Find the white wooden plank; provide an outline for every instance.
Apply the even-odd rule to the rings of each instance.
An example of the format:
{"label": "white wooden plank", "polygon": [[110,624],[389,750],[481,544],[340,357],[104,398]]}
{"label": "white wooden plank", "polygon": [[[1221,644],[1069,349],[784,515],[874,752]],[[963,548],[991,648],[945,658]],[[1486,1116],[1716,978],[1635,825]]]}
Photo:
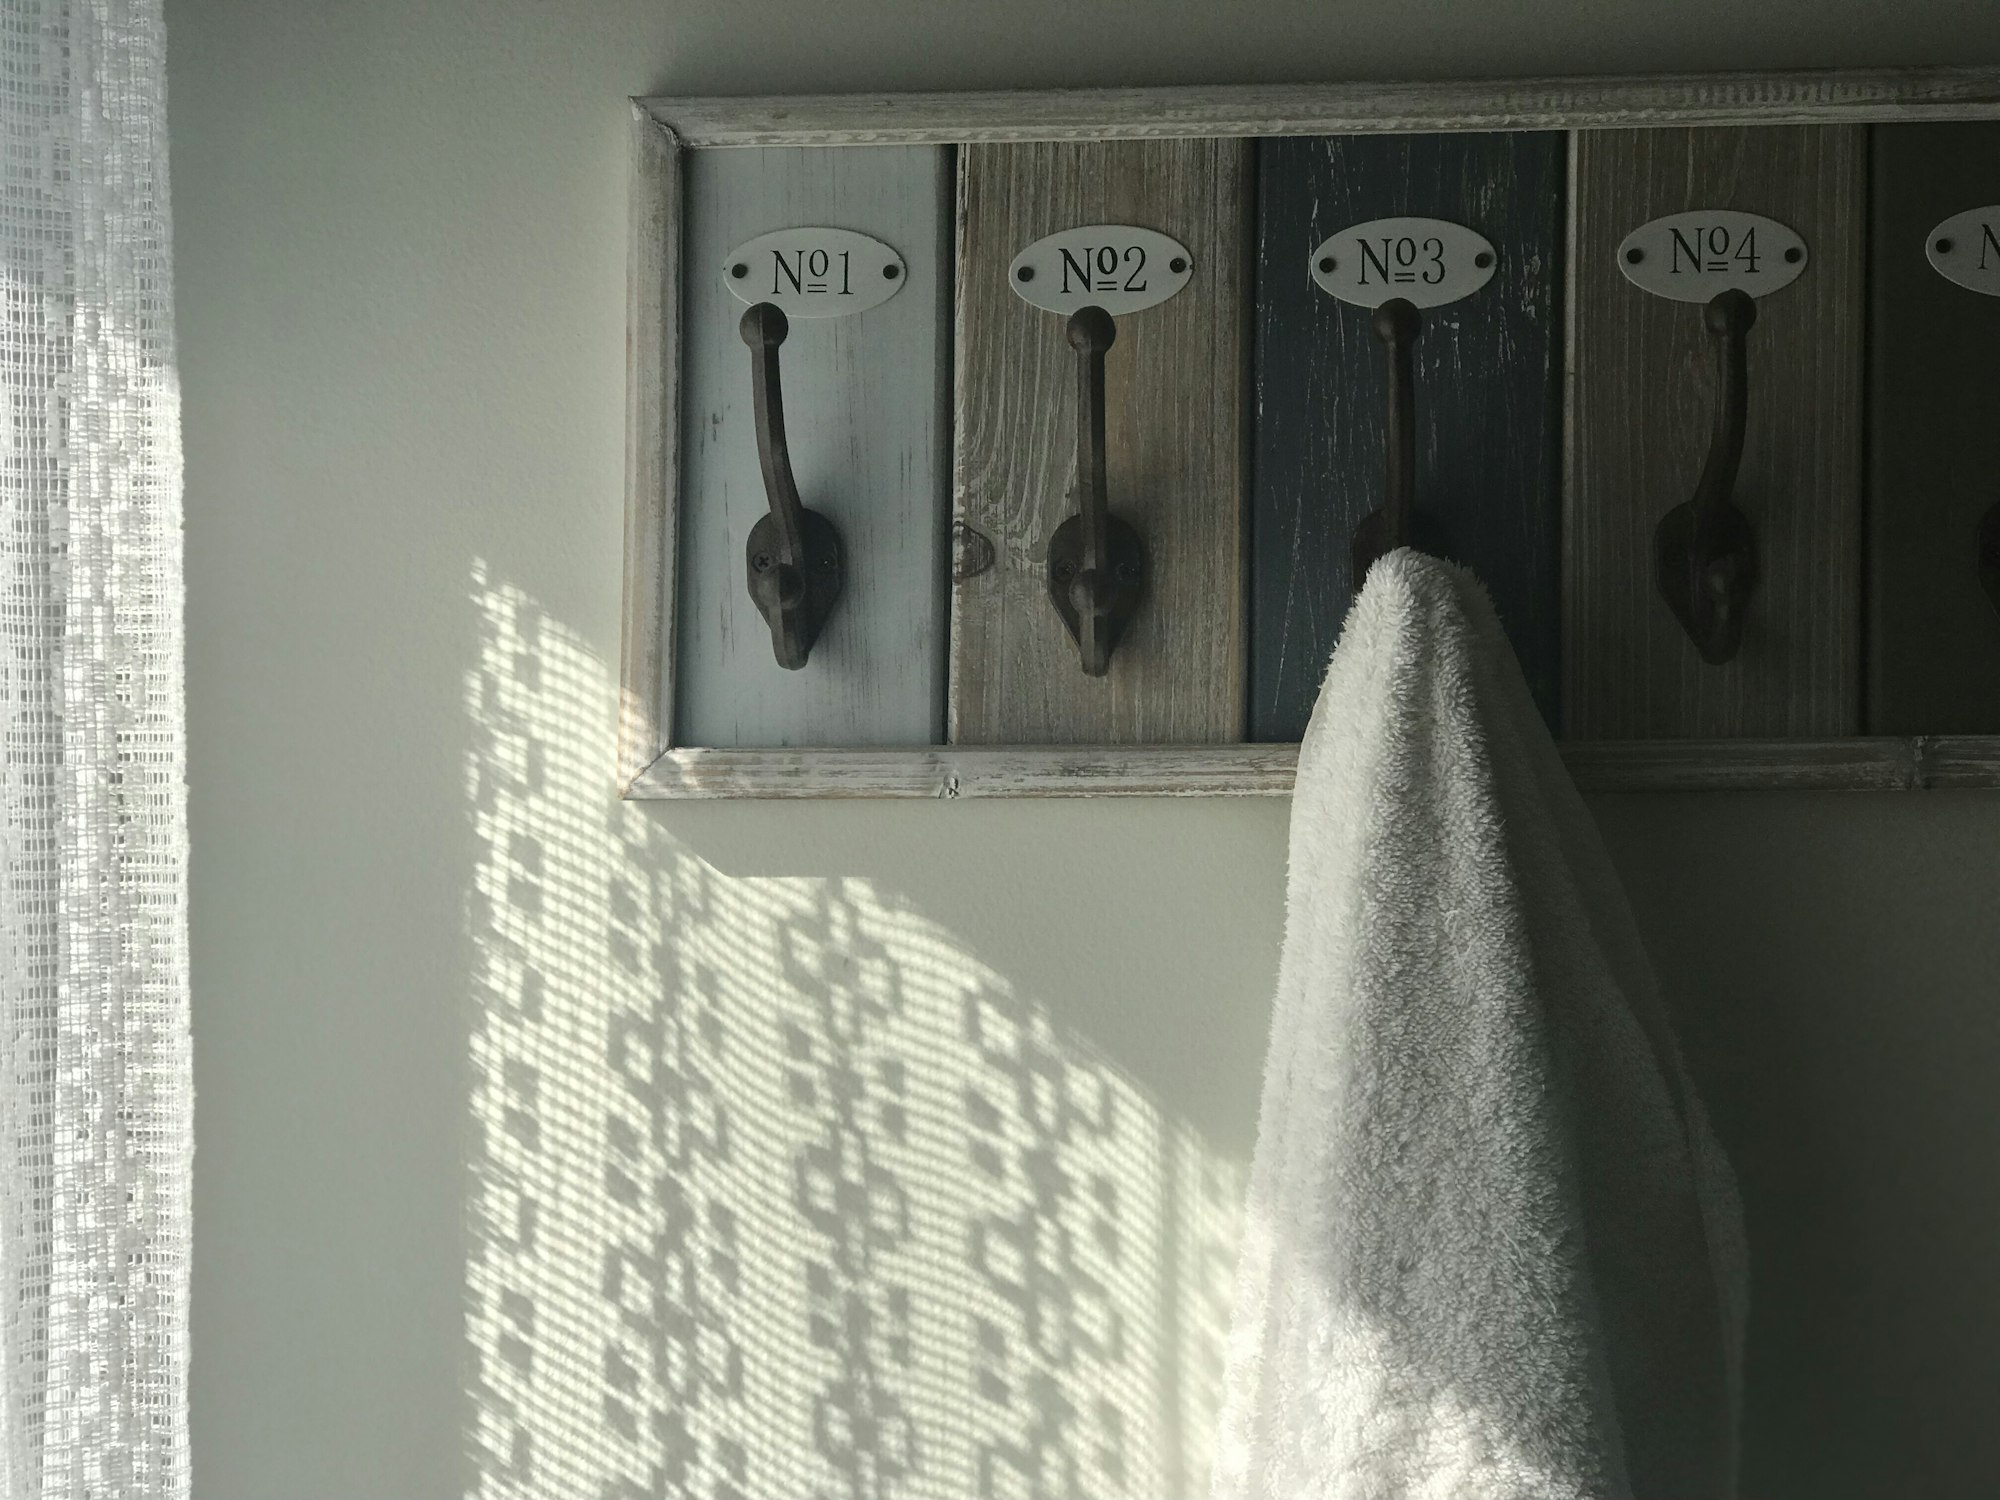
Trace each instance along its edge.
{"label": "white wooden plank", "polygon": [[[642,799],[1073,797],[1285,796],[1292,792],[1298,746],[1287,744],[944,747],[918,750],[676,750],[667,752],[635,782],[628,795]],[[2000,737],[1859,737],[1828,740],[1700,740],[1563,742],[1559,748],[1580,789],[1589,792],[2000,790]]]}
{"label": "white wooden plank", "polygon": [[640,101],[691,146],[969,143],[1151,138],[1351,134],[1390,131],[1581,129],[1652,125],[1791,124],[2000,117],[2000,68],[1984,66],[1713,74],[939,93],[657,98]]}
{"label": "white wooden plank", "polygon": [[[688,154],[682,448],[674,742],[702,746],[926,744],[941,738],[945,644],[949,349],[949,161],[945,150],[923,147],[821,151],[782,149]],[[790,672],[775,664],[768,628],[746,591],[744,547],[749,528],[769,507],[757,461],[748,352],[737,329],[745,307],[724,284],[727,252],[756,234],[801,225],[827,225],[869,233],[900,251],[908,267],[904,289],[876,308],[848,318],[794,319],[780,355],[790,453],[802,498],[839,528],[846,553],[846,587],[805,668]]]}

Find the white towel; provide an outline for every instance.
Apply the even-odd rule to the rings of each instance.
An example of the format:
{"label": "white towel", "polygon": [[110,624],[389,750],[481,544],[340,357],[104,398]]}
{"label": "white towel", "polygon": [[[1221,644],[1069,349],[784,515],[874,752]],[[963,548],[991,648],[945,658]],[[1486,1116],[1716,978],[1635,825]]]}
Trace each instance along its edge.
{"label": "white towel", "polygon": [[1618,880],[1528,693],[1482,588],[1458,567],[1402,550],[1376,563],[1345,627],[1302,747],[1291,823],[1288,915],[1237,1284],[1213,1500],[1725,1500],[1734,1495],[1745,1281],[1740,1209],[1731,1175],[1690,1087]]}

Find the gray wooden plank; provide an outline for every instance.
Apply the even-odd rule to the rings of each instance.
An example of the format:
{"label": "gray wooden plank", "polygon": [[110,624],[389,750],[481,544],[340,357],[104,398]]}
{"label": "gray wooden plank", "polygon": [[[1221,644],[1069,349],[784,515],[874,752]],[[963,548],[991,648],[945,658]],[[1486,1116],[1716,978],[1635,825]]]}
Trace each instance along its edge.
{"label": "gray wooden plank", "polygon": [[2000,123],[1881,126],[1873,132],[1869,320],[1868,722],[1874,733],[1979,733],[2000,730],[2000,614],[1982,589],[1976,568],[1980,520],[2000,499],[2000,367],[2000,300],[1952,284],[1931,268],[1925,252],[1931,229],[1950,215],[2000,202]]}
{"label": "gray wooden plank", "polygon": [[[1237,740],[1242,734],[1244,703],[1244,536],[1250,151],[1244,142],[1178,141],[967,147],[959,157],[956,520],[993,544],[993,564],[953,587],[950,738],[961,743],[1168,743]],[[1135,224],[1171,234],[1191,251],[1194,278],[1175,298],[1118,320],[1117,340],[1106,358],[1107,462],[1110,508],[1142,532],[1148,552],[1148,592],[1103,678],[1088,678],[1045,589],[1048,536],[1069,513],[1075,470],[1075,361],[1061,317],[1027,305],[1009,286],[1005,269],[1021,247],[1057,229],[1102,222]]]}
{"label": "gray wooden plank", "polygon": [[992,92],[654,98],[640,101],[692,146],[838,145],[1349,134],[1399,131],[1585,129],[1641,126],[1848,123],[1909,119],[2000,117],[2000,68],[1975,66],[1512,79],[1228,85]]}
{"label": "gray wooden plank", "polygon": [[[1285,796],[1293,790],[1298,746],[1290,744],[1237,744],[1217,746],[1025,746],[879,750],[854,749],[776,750],[678,749],[666,753],[635,782],[631,797],[657,800],[886,798]],[[1573,778],[1584,792],[1906,791],[2000,789],[2000,736],[1562,742],[1560,749]]]}
{"label": "gray wooden plank", "polygon": [[[688,152],[683,401],[675,742],[719,746],[932,743],[941,735],[945,650],[945,528],[949,438],[949,158],[942,148]],[[846,553],[846,587],[804,670],[781,669],[745,585],[743,549],[749,528],[767,509],[755,444],[748,352],[737,333],[744,306],[725,287],[722,266],[729,249],[759,233],[799,225],[827,225],[869,233],[900,251],[908,267],[904,289],[877,308],[848,318],[794,319],[780,355],[791,457],[803,500],[840,528]]]}
{"label": "gray wooden plank", "polygon": [[1383,503],[1387,362],[1367,309],[1336,302],[1309,279],[1310,254],[1333,232],[1392,214],[1433,216],[1468,225],[1493,243],[1499,257],[1493,280],[1470,298],[1426,312],[1413,357],[1418,428],[1416,545],[1470,566],[1486,585],[1543,712],[1554,723],[1559,688],[1560,333],[1565,136],[1543,133],[1272,139],[1259,143],[1251,603],[1251,739],[1299,739],[1353,594],[1350,536],[1364,517]]}
{"label": "gray wooden plank", "polygon": [[626,502],[617,768],[619,786],[626,789],[672,742],[673,574],[674,570],[679,401],[680,151],[671,134],[636,106],[629,131],[628,277]]}
{"label": "gray wooden plank", "polygon": [[[1864,131],[1849,127],[1748,128],[1580,133],[1572,146],[1565,578],[1565,725],[1581,738],[1844,734],[1858,728],[1860,700],[1860,416],[1865,168]],[[1649,296],[1623,279],[1614,252],[1628,230],[1665,213],[1707,206],[1762,213],[1798,229],[1810,245],[1811,263],[1798,282],[1763,301],[1748,345],[1749,423],[1735,498],[1757,530],[1761,575],[1738,658],[1720,667],[1703,664],[1653,585],[1653,535],[1661,515],[1692,494],[1708,444],[1716,393],[1714,363],[1699,306]]]}

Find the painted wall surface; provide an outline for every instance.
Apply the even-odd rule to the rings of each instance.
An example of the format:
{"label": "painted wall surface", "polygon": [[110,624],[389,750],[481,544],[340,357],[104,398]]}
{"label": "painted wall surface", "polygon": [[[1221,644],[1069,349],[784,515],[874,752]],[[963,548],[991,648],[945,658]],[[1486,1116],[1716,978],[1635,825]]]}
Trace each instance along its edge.
{"label": "painted wall surface", "polygon": [[[750,1298],[773,1250],[722,1185],[733,1161],[778,1180],[794,1167],[746,1109],[726,1160],[706,1108],[716,1089],[786,1101],[832,1150],[856,1138],[837,1087],[864,1062],[891,1175],[923,1211],[1006,1229],[1002,1210],[939,1198],[998,1158],[981,1131],[1090,1118],[1102,1160],[1060,1187],[1084,1254],[1114,1254],[1106,1202],[1143,1225],[1126,1325],[1183,1407],[1202,1403],[1164,1287],[1189,1182],[1220,1200],[1248,1148],[1280,925],[1285,807],[1271,803],[621,807],[609,797],[610,663],[619,647],[625,95],[1996,61],[2000,12],[1983,0],[1788,0],[1609,7],[1576,1],[1225,5],[634,0],[169,0],[174,182],[186,428],[197,1087],[194,1426],[205,1500],[409,1500],[564,1489],[509,1471],[520,1372],[562,1365],[570,1331],[597,1329],[571,1410],[540,1410],[544,1473],[578,1472],[680,1412],[725,1461],[731,1440],[774,1445],[759,1473],[781,1473],[786,1432],[731,1435],[725,1400],[673,1400],[652,1374],[596,1363],[626,1330],[644,1346],[664,1276]],[[2000,1284],[1990,1270],[2000,1227],[2000,799],[1823,797],[1607,801],[1602,819],[1683,1009],[1689,1044],[1747,1181],[1760,1271],[1751,1423],[1753,1493],[1771,1498],[1980,1493],[2000,1468]],[[1161,1492],[1192,1481],[1164,1418],[1109,1454],[1102,1411],[1075,1441],[1015,1459],[1159,1465]],[[647,1241],[669,1207],[701,1216],[701,1266]],[[701,1075],[753,1018],[781,1055]],[[726,1372],[701,1316],[653,1346]],[[540,1256],[538,1297],[480,1277],[507,1256]],[[951,1049],[1008,1037],[962,1065],[986,1070],[951,1094]],[[799,1357],[867,1366],[834,1329]],[[699,1203],[669,1204],[675,1181],[709,1182]],[[950,1118],[958,1135],[929,1143],[913,1125]],[[572,1175],[521,1181],[535,1155]],[[1045,1083],[1071,1113],[1036,1115]],[[661,1469],[635,1493],[678,1493]]]}

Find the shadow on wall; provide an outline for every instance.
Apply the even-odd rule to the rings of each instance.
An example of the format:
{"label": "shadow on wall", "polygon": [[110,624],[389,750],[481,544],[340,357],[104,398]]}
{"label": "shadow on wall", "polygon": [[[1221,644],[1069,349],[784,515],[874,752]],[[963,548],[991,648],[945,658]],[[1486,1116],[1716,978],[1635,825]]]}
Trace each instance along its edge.
{"label": "shadow on wall", "polygon": [[911,1498],[915,1500],[1172,1500],[1204,1494],[1244,1171],[941,929],[861,878],[723,876],[606,787],[610,674],[571,633],[481,566],[473,576],[482,656],[467,685],[474,732],[469,778],[478,860],[470,921],[477,950],[468,1308],[472,1496]]}

